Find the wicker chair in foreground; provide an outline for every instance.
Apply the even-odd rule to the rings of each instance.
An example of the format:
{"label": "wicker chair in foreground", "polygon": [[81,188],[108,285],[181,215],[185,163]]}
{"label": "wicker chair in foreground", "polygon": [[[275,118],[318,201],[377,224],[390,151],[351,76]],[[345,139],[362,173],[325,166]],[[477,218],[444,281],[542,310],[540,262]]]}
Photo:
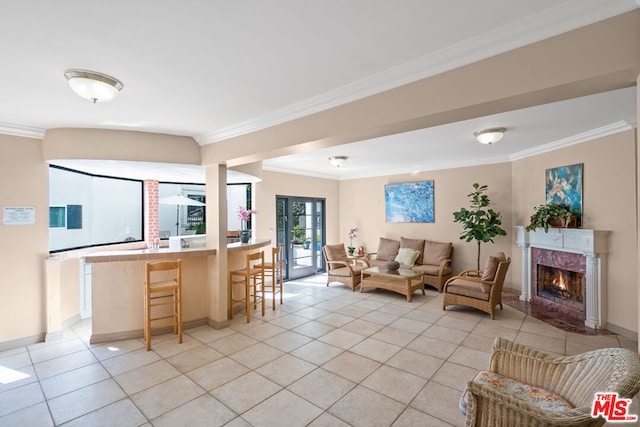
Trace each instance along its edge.
{"label": "wicker chair in foreground", "polygon": [[466,416],[466,426],[515,427],[569,426],[602,426],[606,419],[592,417],[593,402],[596,393],[613,392],[618,393],[619,399],[631,399],[640,389],[640,358],[637,352],[620,348],[606,348],[571,356],[553,356],[519,344],[497,337],[493,345],[489,371],[481,371],[468,384],[460,400],[460,409]]}
{"label": "wicker chair in foreground", "polygon": [[489,257],[484,270],[467,270],[447,280],[443,289],[443,310],[450,305],[463,305],[472,307],[483,311],[489,314],[494,320],[494,310],[497,305],[503,308],[501,299],[504,280],[507,271],[510,264],[510,258],[506,258],[501,252],[499,255]]}
{"label": "wicker chair in foreground", "polygon": [[344,244],[337,244],[335,245],[327,245],[322,247],[322,251],[325,259],[327,270],[327,286],[332,282],[341,282],[351,287],[354,292],[356,287],[361,282],[361,273],[362,269],[367,268],[368,264],[362,259],[358,259],[351,263],[346,253]]}

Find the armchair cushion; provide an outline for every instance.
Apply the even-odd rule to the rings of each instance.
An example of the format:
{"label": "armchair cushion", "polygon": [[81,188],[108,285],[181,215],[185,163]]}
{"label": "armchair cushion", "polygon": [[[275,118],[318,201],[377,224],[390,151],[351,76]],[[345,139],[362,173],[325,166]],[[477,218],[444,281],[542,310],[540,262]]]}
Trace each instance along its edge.
{"label": "armchair cushion", "polygon": [[425,246],[425,239],[412,239],[401,237],[400,248],[410,248],[415,250],[419,252],[418,258],[415,260],[415,264],[423,264],[423,257]]}
{"label": "armchair cushion", "polygon": [[408,248],[404,248],[400,247],[398,254],[395,259],[398,263],[408,266],[413,266],[420,254],[420,252],[414,249]]}
{"label": "armchair cushion", "polygon": [[331,275],[334,276],[349,277],[352,275],[352,271],[354,276],[360,276],[361,272],[362,271],[364,267],[360,265],[356,266],[352,266],[351,268],[344,266],[346,267],[334,267],[331,271]]}
{"label": "armchair cushion", "polygon": [[[461,278],[454,278],[447,283],[446,292],[455,295],[460,295],[481,300],[488,301],[490,297],[490,291],[484,291],[481,286],[482,283],[478,281],[468,280]],[[491,285],[487,284],[486,286],[490,289]]]}
{"label": "armchair cushion", "polygon": [[337,244],[333,245],[326,245],[326,253],[328,261],[340,261],[347,262],[349,261],[343,244]]}
{"label": "armchair cushion", "polygon": [[441,261],[450,258],[452,243],[448,242],[446,243],[434,242],[426,240],[424,247],[424,254],[422,262],[423,264],[436,265],[440,265]]}
{"label": "armchair cushion", "polygon": [[[477,383],[496,390],[497,392],[509,395],[515,398],[547,411],[562,411],[575,408],[571,403],[562,397],[552,392],[508,378],[493,372],[485,371],[481,371],[473,378],[472,382]],[[462,413],[466,415],[468,402],[468,392],[466,387],[459,401],[459,407]]]}
{"label": "armchair cushion", "polygon": [[499,262],[506,260],[506,256],[503,252],[499,252],[494,256],[488,256],[482,276],[482,280],[493,281],[495,277],[497,270]]}
{"label": "armchair cushion", "polygon": [[385,261],[390,260],[395,260],[398,253],[400,246],[400,241],[384,238],[380,238],[377,252],[376,259]]}

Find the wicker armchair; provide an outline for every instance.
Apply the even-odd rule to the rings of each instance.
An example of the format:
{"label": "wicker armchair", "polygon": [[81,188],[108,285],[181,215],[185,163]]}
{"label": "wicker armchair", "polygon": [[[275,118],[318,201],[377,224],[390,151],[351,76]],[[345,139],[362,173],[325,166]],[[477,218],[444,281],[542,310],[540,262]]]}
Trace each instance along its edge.
{"label": "wicker armchair", "polygon": [[352,264],[347,256],[344,244],[337,244],[335,245],[328,245],[321,247],[326,264],[327,270],[327,287],[332,282],[340,282],[350,286],[353,292],[361,280],[361,271],[369,266],[364,259],[356,259]]}
{"label": "wicker armchair", "polygon": [[[640,389],[640,358],[637,352],[620,348],[609,348],[596,350],[572,356],[553,356],[499,337],[494,341],[489,372],[480,372],[473,381],[469,382],[461,400],[461,410],[466,403],[466,426],[516,427],[569,426],[602,426],[606,421],[601,417],[594,419],[591,415],[595,392],[617,392],[620,398],[631,399]],[[528,391],[529,400],[521,400],[512,392],[507,394],[502,386],[512,380]],[[543,398],[544,392],[549,396],[556,396],[568,402],[568,408],[557,410],[543,409],[554,398]],[[488,383],[477,382],[477,377],[482,374],[495,377]]]}
{"label": "wicker armchair", "polygon": [[510,263],[510,258],[504,258],[506,260],[497,262],[497,268],[494,276],[492,280],[486,280],[486,273],[483,278],[483,270],[467,270],[447,280],[444,286],[443,293],[443,310],[450,305],[463,305],[472,307],[483,311],[489,314],[494,320],[494,309],[498,305],[503,309],[501,298],[504,280]]}

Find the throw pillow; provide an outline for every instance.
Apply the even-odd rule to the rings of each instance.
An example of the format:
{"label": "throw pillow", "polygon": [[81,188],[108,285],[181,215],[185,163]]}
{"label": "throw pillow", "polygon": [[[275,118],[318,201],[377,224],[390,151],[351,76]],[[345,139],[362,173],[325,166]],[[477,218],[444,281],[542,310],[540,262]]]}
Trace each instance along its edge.
{"label": "throw pillow", "polygon": [[498,265],[501,260],[495,256],[489,256],[487,259],[481,278],[482,280],[489,281],[493,281],[495,277],[497,271]]}
{"label": "throw pillow", "polygon": [[376,258],[378,260],[395,260],[398,253],[400,246],[400,241],[384,238],[380,238]]}
{"label": "throw pillow", "polygon": [[408,248],[400,248],[398,254],[395,259],[397,261],[401,264],[409,266],[413,266],[420,253],[420,252],[414,249]]}
{"label": "throw pillow", "polygon": [[441,261],[449,258],[451,254],[452,243],[444,243],[428,241],[425,241],[424,251],[423,264],[432,265],[440,265]]}
{"label": "throw pillow", "polygon": [[415,262],[417,265],[423,264],[423,257],[425,242],[425,240],[417,239],[412,239],[401,237],[400,248],[410,248],[419,251],[419,255]]}

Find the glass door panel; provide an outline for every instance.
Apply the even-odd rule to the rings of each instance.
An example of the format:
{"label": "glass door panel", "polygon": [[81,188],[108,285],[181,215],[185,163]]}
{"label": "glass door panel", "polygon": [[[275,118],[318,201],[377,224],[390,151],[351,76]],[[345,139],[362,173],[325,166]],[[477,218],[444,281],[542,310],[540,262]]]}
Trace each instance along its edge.
{"label": "glass door panel", "polygon": [[283,254],[285,277],[291,279],[312,275],[324,268],[324,264],[321,253],[321,248],[324,241],[324,200],[311,198],[278,196],[276,200],[277,218],[277,244],[283,247]]}

